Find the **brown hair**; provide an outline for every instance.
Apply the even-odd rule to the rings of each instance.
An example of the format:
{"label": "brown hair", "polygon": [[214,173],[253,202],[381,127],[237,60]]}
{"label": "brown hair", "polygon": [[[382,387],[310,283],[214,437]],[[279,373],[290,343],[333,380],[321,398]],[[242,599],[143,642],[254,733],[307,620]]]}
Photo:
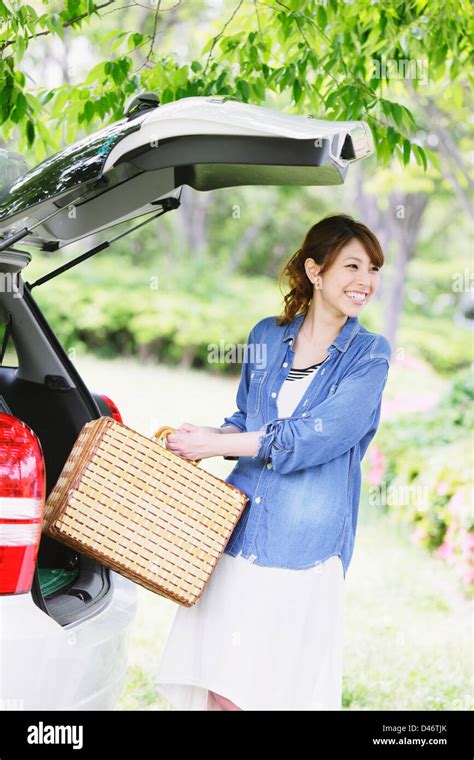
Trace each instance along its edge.
{"label": "brown hair", "polygon": [[289,280],[290,290],[284,297],[285,306],[284,313],[277,318],[277,324],[283,325],[289,322],[299,313],[306,313],[314,293],[313,286],[305,271],[304,263],[307,258],[313,258],[316,263],[322,267],[319,272],[319,276],[331,266],[342,247],[355,238],[359,240],[364,247],[372,263],[381,268],[384,262],[384,255],[380,244],[377,238],[364,224],[353,219],[349,214],[339,214],[325,217],[310,228],[305,237],[302,245],[293,255],[284,267],[279,276],[279,285],[282,292],[282,281],[286,276]]}

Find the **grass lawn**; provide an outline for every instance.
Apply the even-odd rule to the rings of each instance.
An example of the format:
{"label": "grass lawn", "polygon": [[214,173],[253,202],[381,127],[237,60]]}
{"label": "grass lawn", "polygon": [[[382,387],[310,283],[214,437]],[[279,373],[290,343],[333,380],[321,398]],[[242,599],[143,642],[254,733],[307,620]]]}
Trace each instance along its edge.
{"label": "grass lawn", "polygon": [[[343,709],[356,710],[472,710],[472,605],[463,597],[455,573],[439,559],[429,556],[425,550],[412,544],[405,529],[367,503],[364,496],[361,501],[358,532],[353,556],[346,581]],[[89,387],[109,395],[121,409],[125,423],[149,436],[161,425],[177,426],[184,421],[217,426],[235,410],[236,379],[210,377],[199,371],[184,371],[126,360],[100,360],[89,356],[77,358],[75,363]],[[153,682],[163,648],[177,608],[176,604],[138,586],[139,611],[130,634],[129,666],[124,689],[117,710],[166,710],[173,709],[155,691]],[[235,464],[215,457],[204,461],[202,466],[224,478]]]}

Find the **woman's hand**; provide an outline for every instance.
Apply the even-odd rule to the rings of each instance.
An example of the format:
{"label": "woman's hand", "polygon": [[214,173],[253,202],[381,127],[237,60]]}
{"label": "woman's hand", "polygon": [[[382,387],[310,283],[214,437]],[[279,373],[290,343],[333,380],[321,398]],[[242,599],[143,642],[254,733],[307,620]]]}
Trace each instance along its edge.
{"label": "woman's hand", "polygon": [[166,436],[166,448],[183,457],[190,460],[202,459],[220,455],[217,444],[221,440],[219,428],[205,426],[197,426],[190,423],[184,423],[177,428],[175,432],[171,433]]}

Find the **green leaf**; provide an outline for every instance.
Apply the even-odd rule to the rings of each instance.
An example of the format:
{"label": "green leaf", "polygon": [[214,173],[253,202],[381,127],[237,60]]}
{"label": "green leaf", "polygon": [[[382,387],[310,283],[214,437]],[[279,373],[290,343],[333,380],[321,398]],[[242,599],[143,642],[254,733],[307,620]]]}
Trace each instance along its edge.
{"label": "green leaf", "polygon": [[239,79],[236,84],[237,89],[242,96],[245,102],[249,102],[248,101],[250,97],[250,88],[248,82],[245,80]]}
{"label": "green leaf", "polygon": [[18,84],[20,88],[25,88],[26,78],[23,72],[22,72],[18,70],[15,73],[15,79]]}
{"label": "green leaf", "polygon": [[406,166],[408,165],[410,159],[411,149],[410,141],[406,139],[404,139],[403,144],[403,165]]}
{"label": "green leaf", "polygon": [[363,45],[363,47],[366,51],[372,51],[373,46],[379,39],[381,32],[380,26],[374,26],[371,30],[368,36]]}
{"label": "green leaf", "polygon": [[389,116],[392,114],[391,103],[385,99],[381,98],[380,101],[379,100],[384,115]]}
{"label": "green leaf", "polygon": [[413,144],[412,147],[413,152],[418,165],[422,166],[426,172],[427,166],[427,160],[425,152],[422,147],[415,144]]}
{"label": "green leaf", "polygon": [[16,39],[16,56],[18,61],[20,61],[23,57],[26,47],[26,42],[24,38],[20,35],[18,35]]}
{"label": "green leaf", "polygon": [[27,102],[24,94],[20,92],[17,96],[16,103],[16,108],[18,115],[20,121],[26,113],[27,107]]}
{"label": "green leaf", "polygon": [[79,9],[81,4],[80,0],[67,0],[66,5],[67,5],[68,15],[71,19],[78,15]]}
{"label": "green leaf", "polygon": [[336,91],[331,92],[324,101],[324,104],[327,109],[330,109],[333,105],[333,104],[339,96],[338,90],[334,90]]}
{"label": "green leaf", "polygon": [[55,90],[51,89],[43,94],[40,98],[40,101],[41,105],[45,105],[52,99],[55,94]]}
{"label": "green leaf", "polygon": [[220,75],[215,84],[215,88],[217,92],[223,85],[226,80],[227,76],[227,72],[223,71]]}
{"label": "green leaf", "polygon": [[387,138],[390,148],[393,149],[395,145],[396,145],[400,142],[402,138],[399,132],[398,132],[391,127],[389,126],[387,129]]}
{"label": "green leaf", "polygon": [[50,18],[50,23],[46,24],[52,33],[57,35],[64,41],[64,28],[60,18],[58,14],[53,14]]}
{"label": "green leaf", "polygon": [[119,66],[123,74],[123,78],[127,78],[126,77],[131,67],[131,62],[129,58],[123,58],[119,60]]}
{"label": "green leaf", "polygon": [[252,45],[249,50],[249,59],[254,68],[258,69],[260,66],[260,59],[258,51],[256,47]]}
{"label": "green leaf", "polygon": [[173,91],[169,88],[166,88],[162,93],[160,96],[160,100],[163,104],[165,103],[174,101],[174,95]]}
{"label": "green leaf", "polygon": [[122,83],[124,78],[123,72],[122,72],[120,64],[115,62],[111,62],[111,72],[112,78],[115,84],[118,85]]}
{"label": "green leaf", "polygon": [[317,16],[317,23],[319,28],[323,30],[326,28],[328,22],[327,19],[327,14],[323,6],[321,4],[319,7],[318,5]]}
{"label": "green leaf", "polygon": [[294,101],[297,105],[299,103],[302,97],[303,92],[301,84],[298,78],[295,78],[294,83],[293,81],[292,93]]}
{"label": "green leaf", "polygon": [[41,138],[46,144],[50,144],[51,142],[51,137],[49,129],[40,121],[38,121],[36,125],[38,130],[38,132]]}
{"label": "green leaf", "polygon": [[303,78],[305,76],[308,63],[308,59],[307,57],[303,57],[298,59],[297,63],[297,67],[300,74]]}
{"label": "green leaf", "polygon": [[64,108],[70,97],[69,89],[65,87],[65,88],[58,91],[56,89],[53,106],[53,115],[57,116],[61,116]]}
{"label": "green leaf", "polygon": [[90,122],[94,116],[96,108],[95,109],[95,104],[94,102],[89,100],[85,103],[84,110],[84,117],[87,122]]}
{"label": "green leaf", "polygon": [[458,76],[460,72],[462,64],[461,64],[461,59],[457,58],[451,62],[450,70],[449,72],[451,80],[454,81]]}
{"label": "green leaf", "polygon": [[28,146],[30,147],[33,145],[35,137],[35,128],[34,123],[30,120],[28,120],[26,126],[26,135]]}
{"label": "green leaf", "polygon": [[261,102],[265,101],[266,90],[264,82],[261,78],[260,80],[255,80],[252,84],[252,88],[254,91],[257,100]]}
{"label": "green leaf", "polygon": [[397,103],[393,102],[390,104],[392,116],[398,128],[402,128],[403,112],[402,107]]}
{"label": "green leaf", "polygon": [[431,150],[432,149],[425,148],[425,153],[428,158],[429,158],[430,162],[434,167],[437,171],[441,172],[441,170],[439,158],[438,154]]}
{"label": "green leaf", "polygon": [[405,117],[406,122],[413,127],[417,127],[416,121],[413,115],[410,110],[406,107],[402,105],[401,107],[403,110]]}
{"label": "green leaf", "polygon": [[138,33],[134,33],[132,36],[132,39],[135,46],[136,46],[142,43],[144,39],[144,37],[142,34]]}

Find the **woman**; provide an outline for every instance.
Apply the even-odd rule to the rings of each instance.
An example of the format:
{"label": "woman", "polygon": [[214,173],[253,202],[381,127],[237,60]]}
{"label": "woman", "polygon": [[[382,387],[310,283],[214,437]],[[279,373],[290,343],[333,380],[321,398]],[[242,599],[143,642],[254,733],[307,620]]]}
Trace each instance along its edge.
{"label": "woman", "polygon": [[283,269],[291,288],[286,297],[283,315],[261,319],[250,331],[237,397],[238,410],[217,429],[185,423],[167,438],[167,448],[190,460],[216,456],[239,460],[226,480],[246,493],[250,498],[198,602],[190,608],[179,607],[159,666],[156,687],[178,709],[236,710],[283,709],[341,709],[344,581],[353,551],[361,486],[361,461],[379,425],[382,393],[387,380],[391,351],[387,338],[364,329],[357,316],[377,292],[384,257],[378,240],[366,226],[346,214],[324,218],[307,232],[303,243]]}

